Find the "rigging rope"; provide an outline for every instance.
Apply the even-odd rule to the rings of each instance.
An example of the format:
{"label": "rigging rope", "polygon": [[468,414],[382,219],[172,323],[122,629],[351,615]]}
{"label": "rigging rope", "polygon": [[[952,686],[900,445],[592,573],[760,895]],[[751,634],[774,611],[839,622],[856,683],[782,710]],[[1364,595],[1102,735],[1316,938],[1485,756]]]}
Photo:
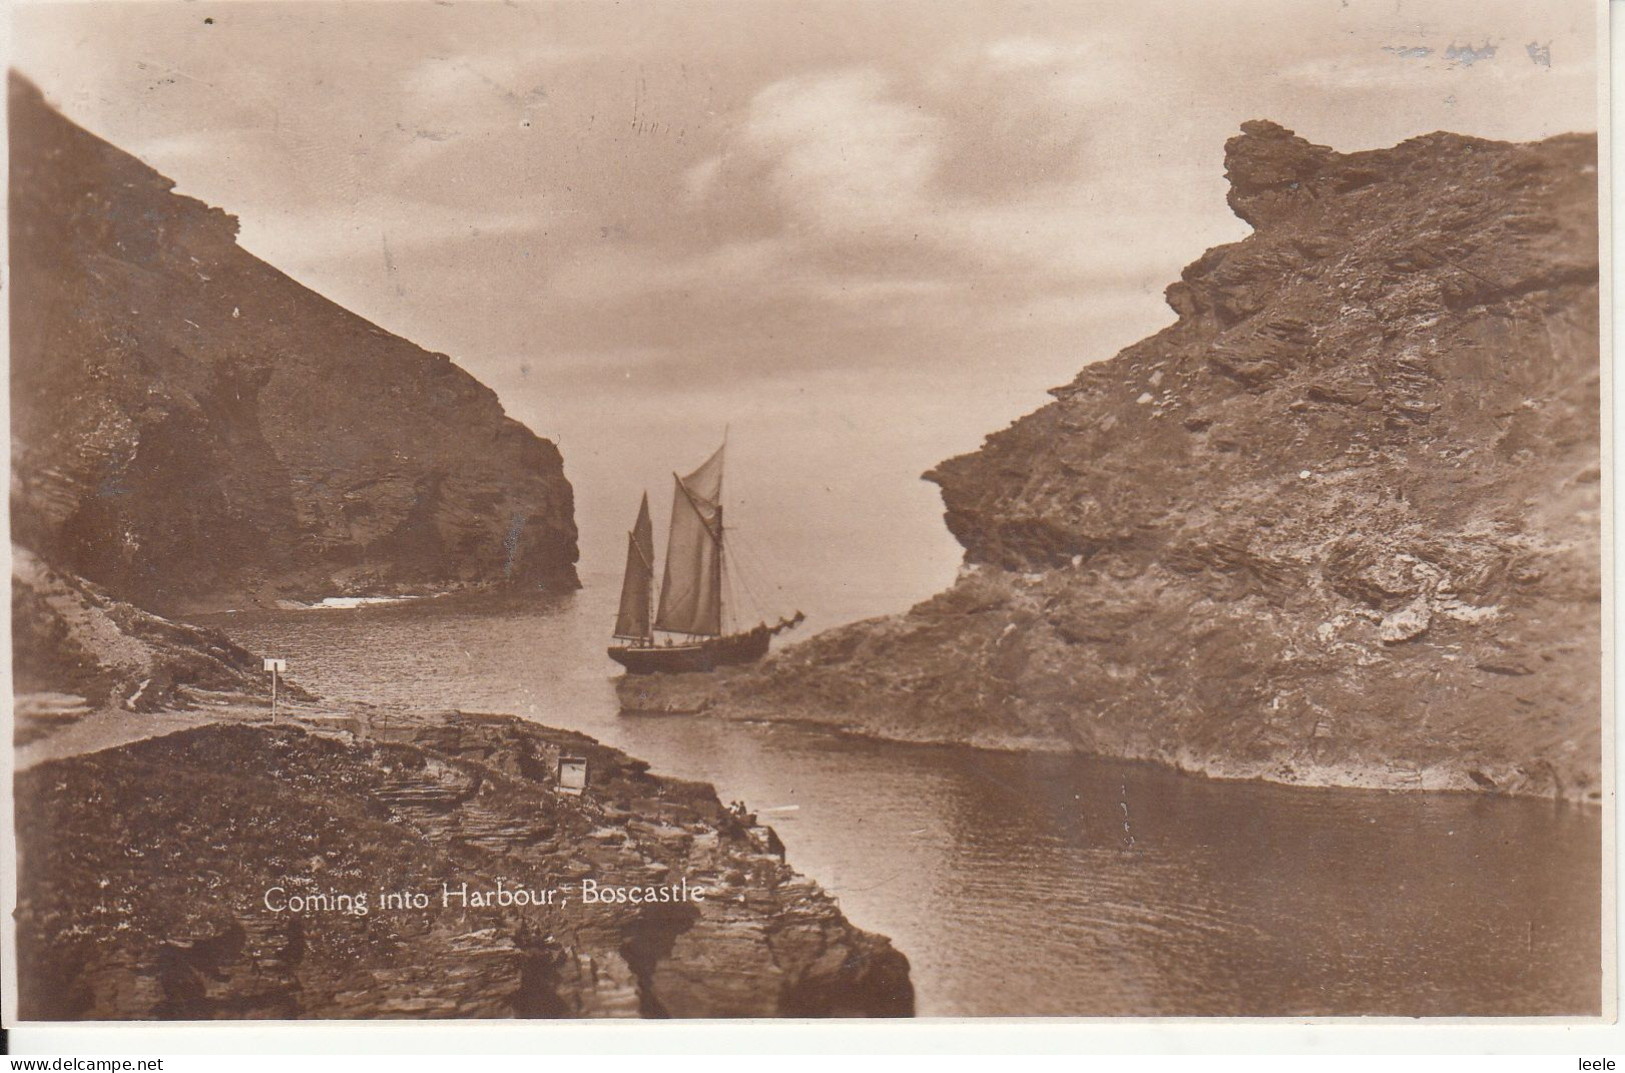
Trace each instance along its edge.
{"label": "rigging rope", "polygon": [[763,573],[765,567],[755,550],[749,544],[740,542],[738,530],[732,530],[729,560],[734,568],[726,573],[730,574],[730,583],[736,580],[743,589],[760,621],[766,622],[768,605],[761,597],[755,585],[760,584],[772,591],[782,592],[782,587],[765,580]]}

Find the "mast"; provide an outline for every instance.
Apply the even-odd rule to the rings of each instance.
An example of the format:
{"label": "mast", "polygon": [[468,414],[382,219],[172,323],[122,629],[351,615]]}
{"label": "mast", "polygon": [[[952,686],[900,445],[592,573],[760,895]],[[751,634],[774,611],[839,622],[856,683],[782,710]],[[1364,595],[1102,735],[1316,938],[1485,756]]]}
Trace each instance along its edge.
{"label": "mast", "polygon": [[[723,508],[721,500],[722,458],[727,446],[730,424],[725,422],[722,442],[716,456],[718,460],[717,489],[715,512],[715,536],[717,548],[714,583],[717,592],[718,614],[718,631],[721,635],[726,630],[726,621],[723,612],[724,590],[724,547]],[[736,607],[733,614],[737,617],[738,610]]]}
{"label": "mast", "polygon": [[686,476],[673,475],[675,484],[664,574],[654,629],[696,636],[716,637],[722,635],[722,512],[720,504],[725,443],[700,467]]}
{"label": "mast", "polygon": [[[715,533],[717,548],[713,582],[717,592],[719,634],[726,631],[728,620],[723,611],[725,587],[724,580],[724,548],[723,509],[720,499],[716,505],[715,526]],[[738,609],[734,608],[733,615],[737,619]]]}

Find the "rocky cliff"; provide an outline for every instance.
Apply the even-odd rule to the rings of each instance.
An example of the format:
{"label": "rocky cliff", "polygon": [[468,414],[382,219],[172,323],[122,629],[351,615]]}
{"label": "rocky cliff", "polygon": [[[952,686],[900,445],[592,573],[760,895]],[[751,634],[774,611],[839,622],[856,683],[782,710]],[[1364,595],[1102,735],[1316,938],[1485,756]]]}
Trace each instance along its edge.
{"label": "rocky cliff", "polygon": [[33,87],[13,74],[10,84],[12,523],[15,537],[54,563],[146,608],[169,611],[343,593],[418,591],[486,583],[575,587],[573,499],[556,447],[505,416],[495,395],[441,354],[428,353],[315,294],[237,246],[235,218],[173,191],[171,180],[56,114]]}
{"label": "rocky cliff", "polygon": [[1225,146],[1230,205],[1255,233],[1200,256],[1166,292],[1177,322],[1053,390],[1054,401],[926,475],[942,487],[948,527],[966,548],[963,575],[950,590],[902,615],[830,631],[742,674],[679,681],[625,680],[621,692],[628,707],[702,707],[727,715],[813,720],[898,739],[1068,750],[1149,759],[1215,774],[1317,783],[1503,791],[1596,798],[1600,773],[1599,319],[1596,138],[1569,134],[1535,144],[1506,144],[1438,132],[1380,151],[1340,154],[1268,122],[1250,122]]}
{"label": "rocky cliff", "polygon": [[[25,548],[13,546],[12,628],[13,632],[13,687],[19,698],[19,723],[35,717],[40,697],[46,698],[46,710],[59,709],[63,701],[80,710],[112,708],[144,712],[186,707],[214,693],[234,697],[257,696],[268,691],[260,659],[214,630],[162,618],[115,599],[104,590],[77,577],[54,570]],[[290,685],[292,695],[305,695]]]}
{"label": "rocky cliff", "polygon": [[[582,736],[495,716],[432,717],[376,713],[362,724],[318,734],[293,726],[215,725],[41,765],[18,775],[20,1015],[39,1019],[671,1016],[675,1017],[906,1016],[914,1011],[908,961],[884,939],[853,928],[826,893],[788,867],[773,832],[719,803],[711,787],[650,776],[644,765]],[[588,880],[608,888],[702,887],[705,899],[591,904],[581,898]],[[445,892],[493,892],[561,892],[548,905],[476,905]],[[586,759],[589,785],[580,797],[561,793],[555,775],[561,752]],[[423,895],[421,903],[389,903],[384,893]]]}

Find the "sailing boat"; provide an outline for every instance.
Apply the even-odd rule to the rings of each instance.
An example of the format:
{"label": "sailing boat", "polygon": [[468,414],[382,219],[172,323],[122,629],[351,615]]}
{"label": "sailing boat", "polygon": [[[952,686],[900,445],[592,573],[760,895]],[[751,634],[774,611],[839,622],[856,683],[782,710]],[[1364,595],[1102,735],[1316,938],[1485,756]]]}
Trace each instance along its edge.
{"label": "sailing boat", "polygon": [[[608,655],[633,674],[708,672],[720,665],[752,663],[767,654],[772,636],[798,625],[805,618],[799,611],[770,627],[764,622],[744,631],[723,633],[724,535],[721,495],[725,443],[700,467],[686,476],[677,476],[663,577],[657,606],[654,597],[654,540],[646,492],[635,524],[628,536],[627,560],[614,638],[628,643],[609,647]],[[656,632],[667,635],[657,644]]]}

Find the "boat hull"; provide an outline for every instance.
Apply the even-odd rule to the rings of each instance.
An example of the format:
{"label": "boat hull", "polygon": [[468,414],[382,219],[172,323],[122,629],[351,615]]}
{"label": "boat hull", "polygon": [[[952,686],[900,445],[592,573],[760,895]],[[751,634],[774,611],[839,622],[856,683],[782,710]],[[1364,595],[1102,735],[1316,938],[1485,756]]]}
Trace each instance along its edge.
{"label": "boat hull", "polygon": [[709,672],[720,666],[753,663],[764,657],[768,651],[774,631],[765,625],[743,633],[728,635],[691,644],[614,646],[608,649],[609,656],[633,675],[694,673]]}

